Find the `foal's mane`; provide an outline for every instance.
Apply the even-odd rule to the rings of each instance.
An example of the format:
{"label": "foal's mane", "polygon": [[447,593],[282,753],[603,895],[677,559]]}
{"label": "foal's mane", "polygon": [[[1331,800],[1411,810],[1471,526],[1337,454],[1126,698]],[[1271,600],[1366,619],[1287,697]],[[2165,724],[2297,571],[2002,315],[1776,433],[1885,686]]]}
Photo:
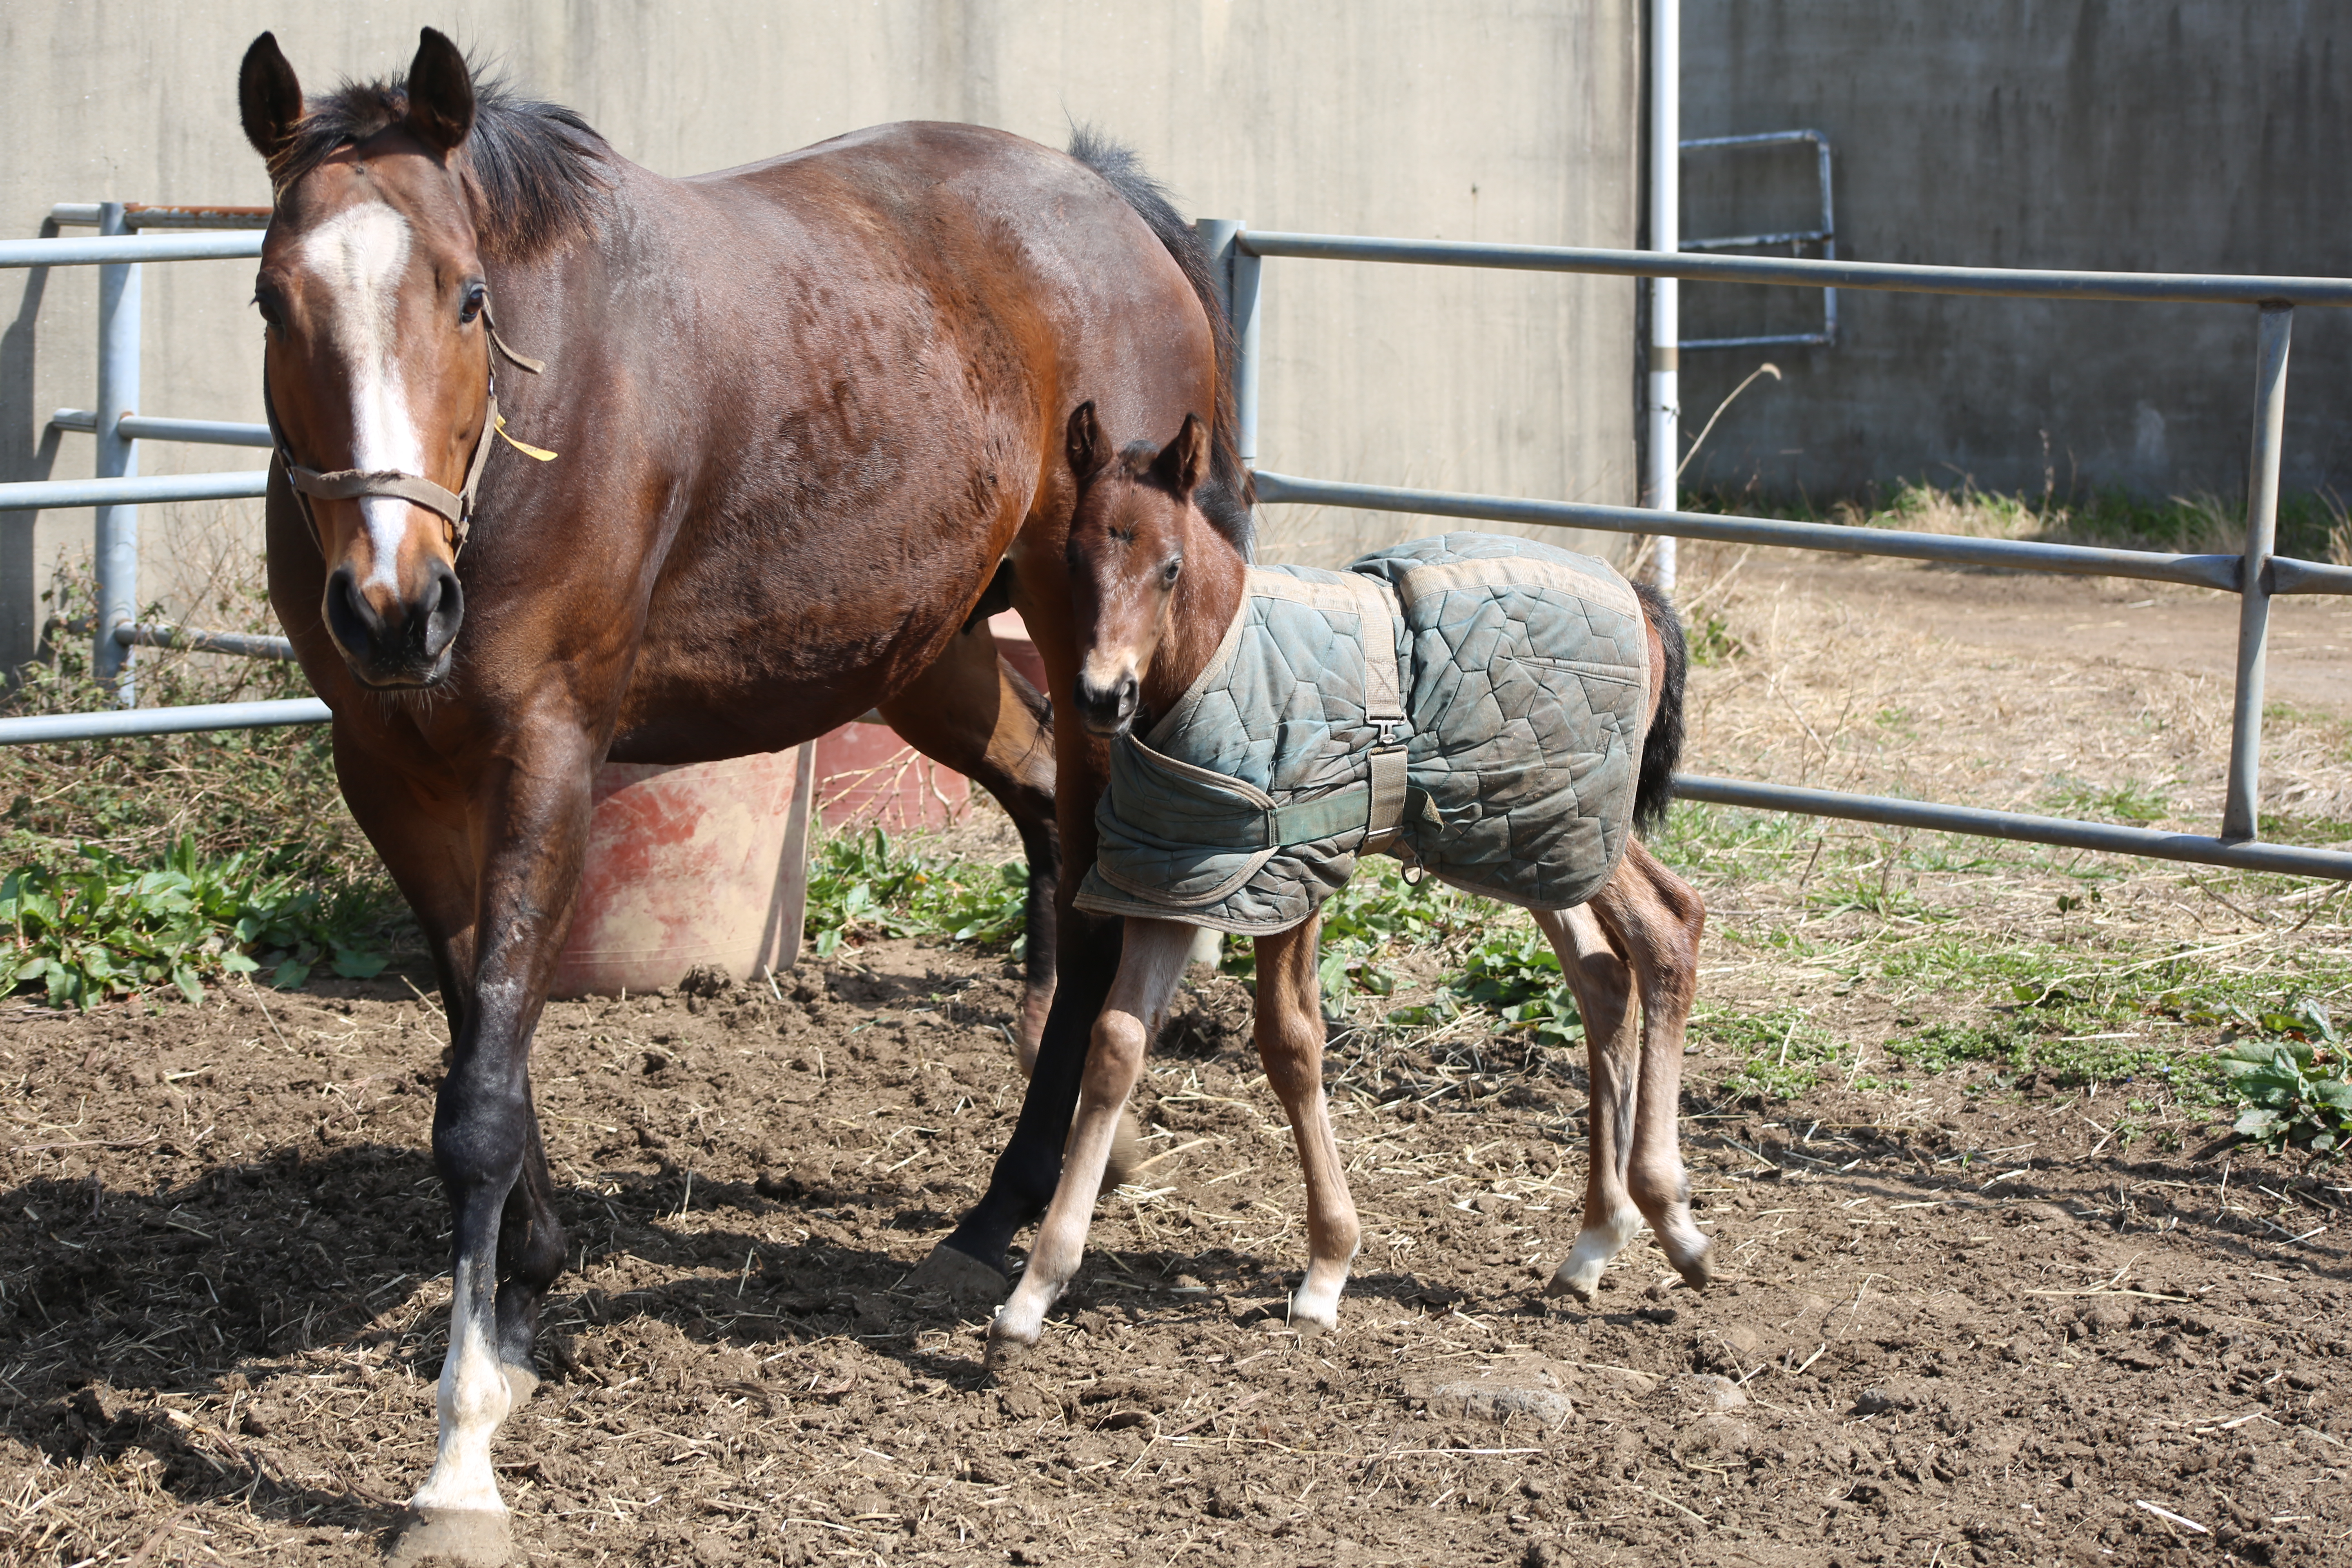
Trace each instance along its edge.
{"label": "foal's mane", "polygon": [[[475,74],[475,119],[456,162],[484,254],[502,261],[523,261],[589,231],[597,210],[597,199],[612,184],[607,172],[615,156],[609,145],[575,110],[517,95],[503,79]],[[327,96],[309,101],[305,113],[268,166],[274,189],[282,191],[344,147],[359,143],[404,120],[409,108],[406,78],[396,76],[373,81],[346,81]]]}

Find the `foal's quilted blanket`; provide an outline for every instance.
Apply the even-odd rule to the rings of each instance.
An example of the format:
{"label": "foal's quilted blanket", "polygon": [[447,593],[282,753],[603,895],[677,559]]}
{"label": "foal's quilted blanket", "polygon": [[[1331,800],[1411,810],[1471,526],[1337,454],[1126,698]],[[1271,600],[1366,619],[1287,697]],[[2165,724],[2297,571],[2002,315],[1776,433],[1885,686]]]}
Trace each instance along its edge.
{"label": "foal's quilted blanket", "polygon": [[1232,932],[1265,934],[1294,927],[1349,879],[1360,853],[1390,852],[1458,887],[1528,907],[1555,910],[1584,902],[1609,879],[1627,848],[1649,686],[1649,643],[1638,599],[1606,563],[1522,539],[1454,532],[1369,554],[1341,572],[1287,566],[1249,569],[1244,603],[1202,676],[1145,737],[1125,736],[1112,747],[1109,784],[1097,810],[1100,851],[1076,900],[1092,912],[1170,919]]}

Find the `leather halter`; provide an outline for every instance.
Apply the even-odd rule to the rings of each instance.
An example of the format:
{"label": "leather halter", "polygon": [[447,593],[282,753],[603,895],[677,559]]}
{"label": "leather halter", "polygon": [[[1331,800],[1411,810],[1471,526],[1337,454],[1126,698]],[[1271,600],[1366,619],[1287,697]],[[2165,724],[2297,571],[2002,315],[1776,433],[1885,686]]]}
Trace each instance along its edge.
{"label": "leather halter", "polygon": [[[265,411],[276,457],[288,477],[316,542],[324,542],[308,498],[343,500],[377,496],[400,499],[440,515],[445,521],[453,560],[464,546],[473,505],[494,438],[504,436],[495,389],[495,358],[501,355],[528,374],[542,374],[545,363],[516,353],[500,337],[486,303],[481,315],[492,351],[491,368],[488,374],[484,420],[461,491],[454,492],[423,476],[394,469],[320,471],[296,464],[279,425],[265,371],[263,388]],[[519,448],[544,461],[555,456],[506,438]]]}

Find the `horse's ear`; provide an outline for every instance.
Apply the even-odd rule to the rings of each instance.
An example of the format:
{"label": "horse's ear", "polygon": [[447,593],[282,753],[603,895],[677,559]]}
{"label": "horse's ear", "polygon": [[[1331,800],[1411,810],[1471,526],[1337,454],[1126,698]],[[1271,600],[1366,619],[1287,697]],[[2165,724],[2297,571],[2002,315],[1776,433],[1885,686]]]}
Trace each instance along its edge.
{"label": "horse's ear", "polygon": [[304,100],[299,81],[271,32],[265,31],[256,38],[245,54],[240,69],[238,93],[242,126],[251,144],[266,160],[274,159],[284,146],[303,112]]}
{"label": "horse's ear", "polygon": [[1207,426],[1196,414],[1188,414],[1179,434],[1160,452],[1153,466],[1156,476],[1179,496],[1189,496],[1208,472],[1210,438]]}
{"label": "horse's ear", "polygon": [[1103,466],[1108,454],[1093,400],[1088,400],[1080,404],[1071,414],[1066,428],[1066,451],[1073,475],[1082,483],[1091,479]]}
{"label": "horse's ear", "polygon": [[407,74],[408,128],[423,141],[445,154],[461,144],[471,131],[477,104],[469,69],[462,53],[446,36],[428,26],[421,30],[420,44]]}

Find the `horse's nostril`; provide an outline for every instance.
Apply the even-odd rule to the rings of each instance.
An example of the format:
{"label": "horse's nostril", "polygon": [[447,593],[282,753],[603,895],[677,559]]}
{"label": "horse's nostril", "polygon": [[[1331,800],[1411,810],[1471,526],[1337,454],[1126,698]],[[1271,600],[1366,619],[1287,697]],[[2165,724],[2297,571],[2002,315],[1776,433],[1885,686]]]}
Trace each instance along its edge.
{"label": "horse's nostril", "polygon": [[332,573],[326,586],[324,610],[331,633],[346,652],[362,658],[371,656],[383,623],[358,591],[355,576],[347,567]]}
{"label": "horse's nostril", "polygon": [[463,589],[452,568],[445,563],[436,563],[428,584],[419,598],[415,612],[424,629],[423,648],[427,658],[436,658],[456,638],[465,613]]}

